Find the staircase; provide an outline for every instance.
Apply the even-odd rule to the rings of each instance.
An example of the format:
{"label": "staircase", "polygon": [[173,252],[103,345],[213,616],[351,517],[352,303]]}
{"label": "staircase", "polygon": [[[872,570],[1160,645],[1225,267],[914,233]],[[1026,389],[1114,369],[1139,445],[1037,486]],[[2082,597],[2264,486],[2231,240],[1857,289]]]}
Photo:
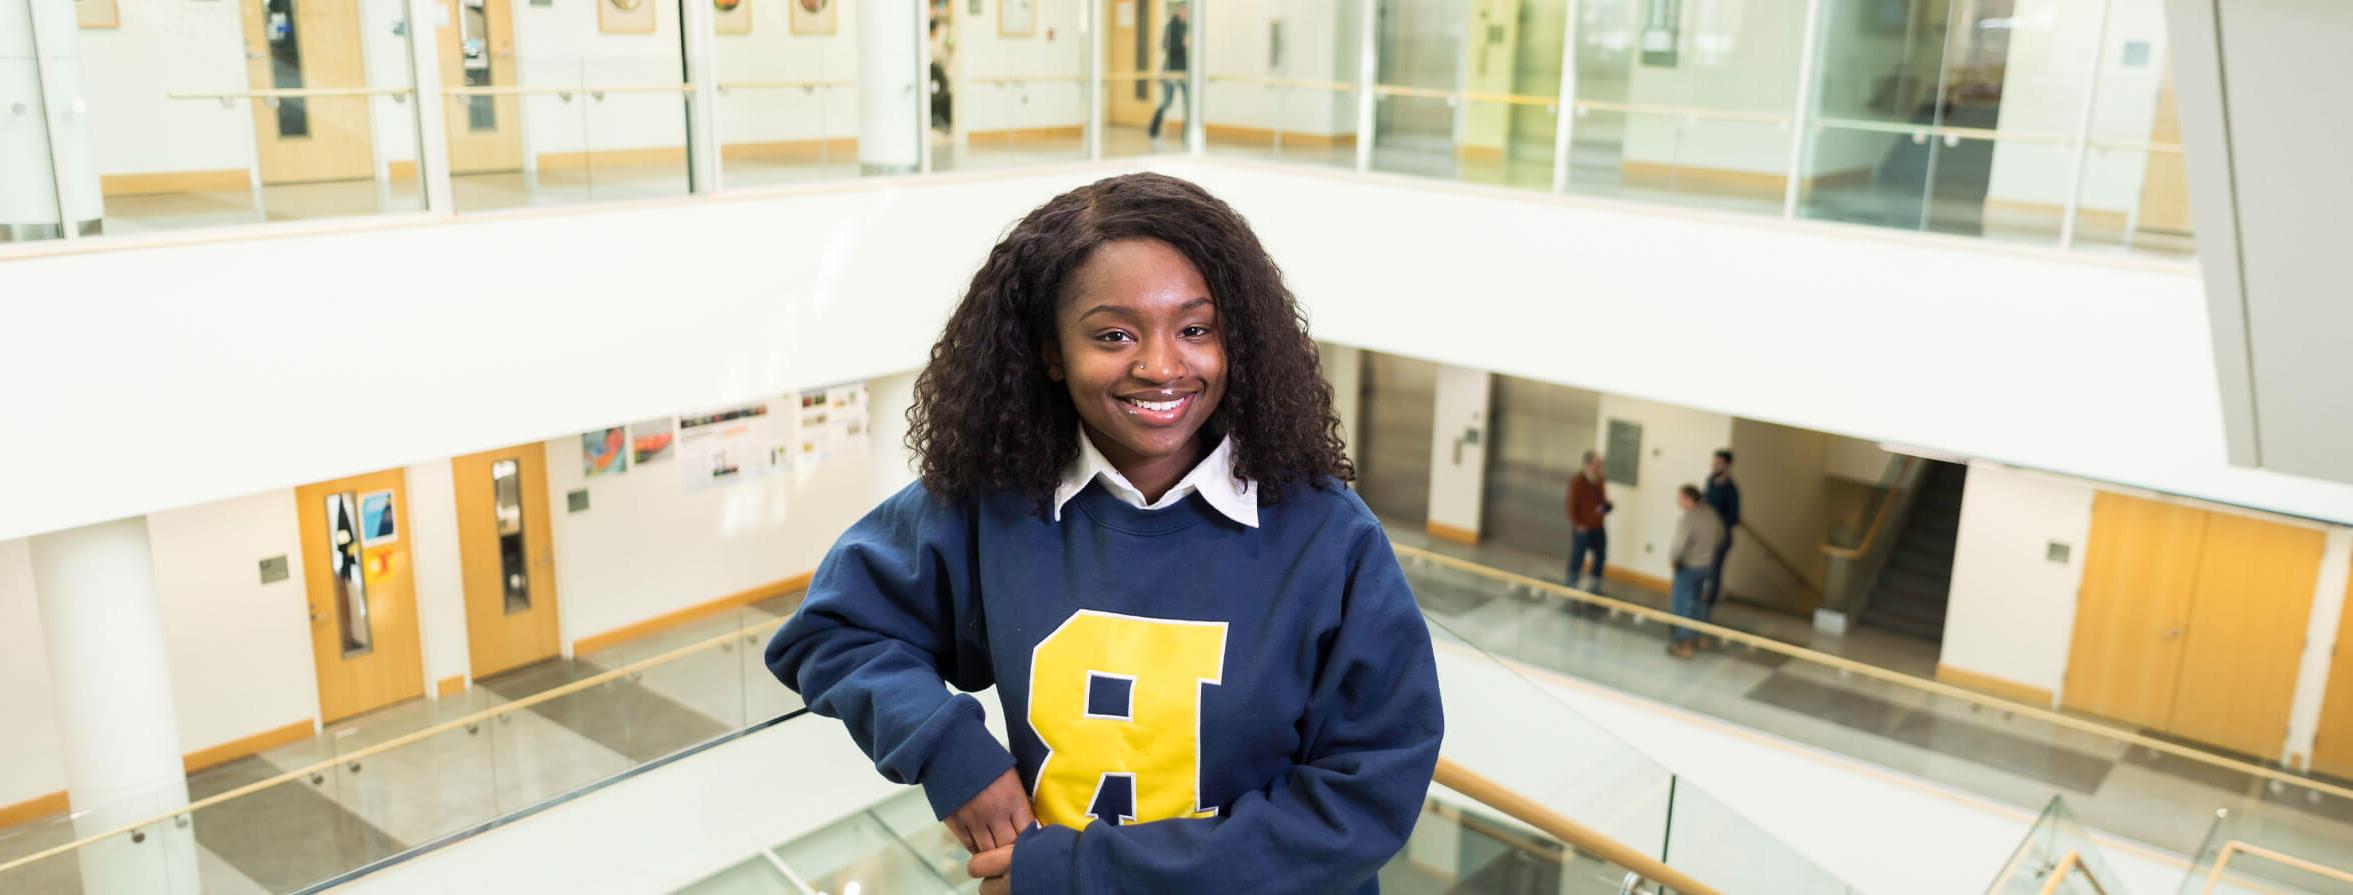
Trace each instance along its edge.
{"label": "staircase", "polygon": [[1875,582],[1861,622],[1890,632],[1940,642],[1944,624],[1966,466],[1935,461],[1923,476],[1919,492],[1892,551]]}

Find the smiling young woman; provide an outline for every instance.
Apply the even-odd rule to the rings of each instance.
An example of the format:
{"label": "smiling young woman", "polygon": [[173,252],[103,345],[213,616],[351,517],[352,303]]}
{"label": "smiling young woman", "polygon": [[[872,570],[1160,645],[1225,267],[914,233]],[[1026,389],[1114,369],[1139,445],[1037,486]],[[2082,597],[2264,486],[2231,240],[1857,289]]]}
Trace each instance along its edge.
{"label": "smiling young woman", "polygon": [[[993,250],[948,323],[917,383],[909,438],[923,477],[845,533],[819,568],[802,608],[768,646],[769,667],[818,713],[842,719],[887,779],[922,785],[935,811],[968,848],[984,891],[1375,891],[1374,874],[1411,832],[1433,768],[1443,727],[1428,632],[1376,519],[1343,483],[1352,476],[1314,344],[1277,268],[1238,213],[1193,184],[1158,174],[1111,177],[1059,196],[1027,215]],[[943,683],[968,691],[996,686],[1011,742],[997,742],[972,696],[946,693]]]}

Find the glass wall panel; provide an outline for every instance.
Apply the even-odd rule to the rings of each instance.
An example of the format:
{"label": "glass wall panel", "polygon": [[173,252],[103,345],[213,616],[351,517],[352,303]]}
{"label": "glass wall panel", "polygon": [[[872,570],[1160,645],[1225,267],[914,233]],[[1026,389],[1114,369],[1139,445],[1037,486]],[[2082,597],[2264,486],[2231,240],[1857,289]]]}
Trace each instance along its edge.
{"label": "glass wall panel", "polygon": [[[722,182],[730,188],[852,177],[859,175],[858,16],[831,8],[816,14],[794,3],[766,5],[737,0],[714,0],[714,52],[718,78],[717,122]],[[952,96],[943,91],[935,94],[935,122]],[[935,57],[943,45],[935,33]]]}
{"label": "glass wall panel", "polygon": [[1685,2],[1678,0],[1590,0],[1579,5],[1575,36],[1577,65],[1567,190],[1577,193],[1769,212],[1780,210],[1790,168],[1789,127],[1795,100],[1804,22],[1787,4],[1752,0]]}
{"label": "glass wall panel", "polygon": [[1206,137],[1214,152],[1346,168],[1355,166],[1362,3],[1357,0],[1278,0],[1269,3],[1219,7],[1208,27],[1205,112]]}
{"label": "glass wall panel", "polygon": [[[228,4],[195,4],[145,0],[97,0],[60,6],[39,28],[39,52],[47,64],[34,67],[28,4],[11,0],[0,21],[0,144],[5,144],[5,226],[18,237],[59,230],[56,207],[34,215],[27,209],[59,204],[53,190],[27,176],[33,165],[54,163],[66,188],[63,203],[81,234],[124,233],[421,210],[407,17],[401,0],[273,0]],[[59,127],[55,159],[41,121],[49,106]]]}
{"label": "glass wall panel", "polygon": [[[1103,154],[1112,157],[1184,152],[1184,131],[1190,104],[1188,76],[1194,62],[1212,47],[1229,52],[1226,41],[1200,37],[1198,30],[1207,24],[1195,18],[1193,4],[1166,0],[1101,0],[1097,5],[1103,65],[1098,87],[1103,103]],[[1229,31],[1244,16],[1261,16],[1267,11],[1254,4],[1246,8],[1219,11]]]}
{"label": "glass wall panel", "polygon": [[1372,164],[1376,170],[1542,189],[1551,187],[1567,4],[1551,0],[1392,0],[1380,5],[1375,41],[1378,55],[1375,115],[1377,125]]}
{"label": "glass wall panel", "polygon": [[1083,29],[1090,17],[1081,3],[987,3],[977,15],[971,5],[950,3],[945,8],[950,27],[950,60],[946,73],[953,104],[947,133],[934,132],[933,167],[939,170],[969,170],[1075,160],[1087,157],[1084,133],[1091,100],[1088,78],[1089,41],[1101,39]]}
{"label": "glass wall panel", "polygon": [[2172,63],[2161,0],[2109,0],[2107,39],[2099,49],[2098,87],[2092,105],[2087,152],[2078,191],[2073,245],[2101,250],[2122,250],[2166,256],[2190,256],[2195,251],[2179,122],[2174,101]]}
{"label": "glass wall panel", "polygon": [[687,90],[681,53],[678,0],[595,0],[594,18],[575,8],[505,0],[440,0],[452,12],[437,32],[440,45],[453,201],[461,212],[682,195],[687,193]]}

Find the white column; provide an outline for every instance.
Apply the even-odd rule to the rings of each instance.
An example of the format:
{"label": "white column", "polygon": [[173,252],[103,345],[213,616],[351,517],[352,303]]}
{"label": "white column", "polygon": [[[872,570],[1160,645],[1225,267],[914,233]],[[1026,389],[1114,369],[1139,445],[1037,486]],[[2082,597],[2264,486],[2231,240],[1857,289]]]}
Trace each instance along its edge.
{"label": "white column", "polygon": [[928,98],[920,88],[926,82],[922,53],[925,31],[917,0],[880,0],[855,6],[859,20],[859,66],[860,128],[858,146],[862,175],[911,174],[919,169],[926,131]]}
{"label": "white column", "polygon": [[14,238],[72,237],[94,227],[103,214],[100,182],[82,89],[76,17],[72,3],[26,0],[0,0],[0,230],[14,231]]}
{"label": "white column", "polygon": [[1478,539],[1483,511],[1484,474],[1490,439],[1488,416],[1492,381],[1488,371],[1441,365],[1437,375],[1433,424],[1428,528],[1434,534],[1455,539]]}
{"label": "white column", "polygon": [[[95,835],[187,805],[188,800],[158,595],[145,518],[139,516],[30,538],[30,558],[67,757],[69,790],[76,836]],[[194,838],[168,821],[138,836],[117,835],[84,849],[77,855],[84,893],[132,893],[176,889],[190,892],[197,877]]]}
{"label": "white column", "polygon": [[688,2],[681,5],[681,23],[687,75],[691,85],[688,94],[688,169],[693,191],[697,193],[714,193],[722,189],[721,145],[717,121],[719,70],[716,59],[714,11],[711,4]]}

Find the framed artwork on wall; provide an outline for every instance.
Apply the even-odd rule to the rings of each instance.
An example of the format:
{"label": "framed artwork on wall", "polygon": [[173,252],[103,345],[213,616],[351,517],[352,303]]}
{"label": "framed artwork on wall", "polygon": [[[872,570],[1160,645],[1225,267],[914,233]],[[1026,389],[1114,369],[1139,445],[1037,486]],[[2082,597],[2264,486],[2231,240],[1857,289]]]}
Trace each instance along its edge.
{"label": "framed artwork on wall", "polygon": [[1001,36],[1031,36],[1037,31],[1037,0],[1001,0],[999,8],[999,32]]}
{"label": "framed artwork on wall", "polygon": [[111,29],[119,27],[119,11],[117,0],[74,0],[78,26],[83,29]]}
{"label": "framed artwork on wall", "polygon": [[650,34],[656,31],[656,0],[595,0],[598,12],[599,32],[609,34]]}
{"label": "framed artwork on wall", "polygon": [[714,9],[714,32],[718,34],[739,35],[752,33],[752,16],[750,8],[750,0],[712,0]]}
{"label": "framed artwork on wall", "polygon": [[791,23],[790,32],[795,35],[826,36],[836,34],[838,27],[838,0],[789,0],[791,7]]}

